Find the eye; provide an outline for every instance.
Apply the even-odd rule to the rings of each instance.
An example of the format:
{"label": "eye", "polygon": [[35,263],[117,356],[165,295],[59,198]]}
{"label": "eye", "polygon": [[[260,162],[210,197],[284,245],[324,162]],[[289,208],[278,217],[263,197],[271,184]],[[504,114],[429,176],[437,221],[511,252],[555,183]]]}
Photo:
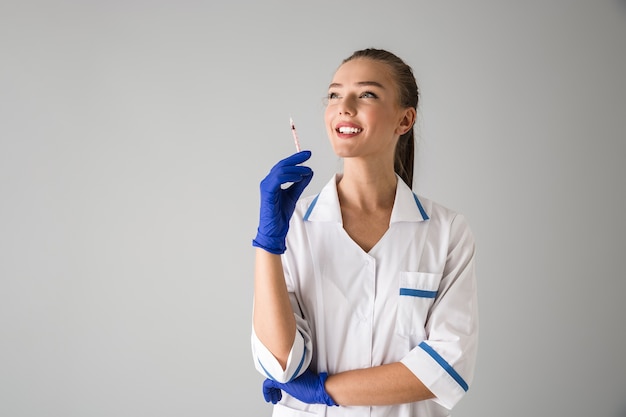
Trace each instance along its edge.
{"label": "eye", "polygon": [[333,92],[329,92],[327,96],[328,97],[326,98],[330,100],[339,98],[339,95],[337,93]]}
{"label": "eye", "polygon": [[365,91],[367,92],[364,92],[358,97],[363,98],[371,98],[375,99],[379,97],[374,93],[369,91]]}

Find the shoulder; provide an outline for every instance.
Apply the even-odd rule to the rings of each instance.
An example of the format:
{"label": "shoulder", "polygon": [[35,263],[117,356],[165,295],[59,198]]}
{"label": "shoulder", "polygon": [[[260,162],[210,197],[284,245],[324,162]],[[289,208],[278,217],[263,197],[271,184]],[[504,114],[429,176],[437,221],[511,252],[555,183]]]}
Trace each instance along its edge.
{"label": "shoulder", "polygon": [[469,225],[466,218],[463,214],[456,210],[437,202],[418,194],[415,194],[417,199],[419,200],[428,216],[431,223],[439,226],[440,227],[445,227],[459,229],[459,228],[469,230]]}
{"label": "shoulder", "polygon": [[459,215],[459,213],[455,210],[437,202],[420,194],[414,193],[415,198],[422,207],[430,219],[436,219],[441,220],[446,219],[450,220]]}

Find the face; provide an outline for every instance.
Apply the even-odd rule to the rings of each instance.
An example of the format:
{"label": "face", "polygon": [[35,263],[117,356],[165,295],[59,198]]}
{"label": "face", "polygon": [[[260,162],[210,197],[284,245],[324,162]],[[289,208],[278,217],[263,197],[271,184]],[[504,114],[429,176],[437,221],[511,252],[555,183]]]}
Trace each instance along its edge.
{"label": "face", "polygon": [[336,154],[341,157],[389,158],[393,161],[395,146],[400,135],[405,133],[411,128],[414,119],[410,118],[413,109],[402,109],[399,104],[398,89],[389,66],[384,63],[365,58],[357,58],[342,64],[337,70],[329,87],[328,102],[325,113],[325,120],[328,136]]}

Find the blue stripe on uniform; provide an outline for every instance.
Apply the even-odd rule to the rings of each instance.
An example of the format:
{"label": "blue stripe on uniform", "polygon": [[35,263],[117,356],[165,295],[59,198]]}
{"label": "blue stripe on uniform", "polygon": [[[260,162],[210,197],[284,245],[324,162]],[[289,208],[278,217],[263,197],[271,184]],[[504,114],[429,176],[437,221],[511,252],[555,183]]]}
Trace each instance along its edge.
{"label": "blue stripe on uniform", "polygon": [[409,296],[427,298],[435,298],[437,294],[437,291],[432,291],[422,290],[407,288],[400,288],[400,295],[403,296]]}
{"label": "blue stripe on uniform", "polygon": [[468,384],[464,380],[443,357],[442,357],[430,346],[423,341],[419,345],[422,349],[430,355],[435,361],[441,365],[454,380],[467,392],[469,388]]}
{"label": "blue stripe on uniform", "polygon": [[308,219],[313,209],[316,204],[319,194],[318,194],[311,203],[306,212],[303,219],[304,221],[308,221]]}
{"label": "blue stripe on uniform", "polygon": [[423,220],[428,220],[429,218],[429,217],[426,213],[423,207],[416,194],[414,192],[413,194],[414,198],[419,210]]}

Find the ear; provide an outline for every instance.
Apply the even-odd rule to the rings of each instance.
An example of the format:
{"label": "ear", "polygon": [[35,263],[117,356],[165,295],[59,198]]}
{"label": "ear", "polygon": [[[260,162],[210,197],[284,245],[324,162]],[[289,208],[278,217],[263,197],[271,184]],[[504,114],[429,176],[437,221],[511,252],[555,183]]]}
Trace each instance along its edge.
{"label": "ear", "polygon": [[402,115],[401,113],[401,118],[399,124],[396,129],[396,132],[398,135],[402,135],[408,132],[413,126],[416,120],[416,109],[411,107],[407,107],[409,108],[404,109]]}

